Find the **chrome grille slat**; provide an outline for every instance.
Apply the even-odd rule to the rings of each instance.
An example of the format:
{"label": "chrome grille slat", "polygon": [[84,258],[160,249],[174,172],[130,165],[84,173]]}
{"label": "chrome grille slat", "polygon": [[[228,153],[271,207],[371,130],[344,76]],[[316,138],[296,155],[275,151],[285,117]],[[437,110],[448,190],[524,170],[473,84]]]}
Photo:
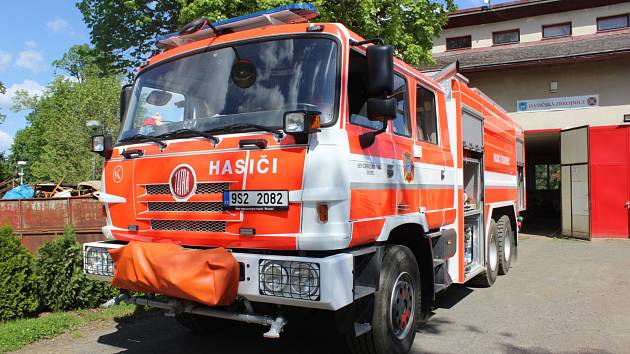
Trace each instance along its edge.
{"label": "chrome grille slat", "polygon": [[[197,188],[195,194],[207,194],[222,193],[229,189],[229,182],[204,182],[200,183],[197,183]],[[171,194],[170,188],[168,184],[147,184],[145,186],[146,194],[152,195],[161,194]]]}
{"label": "chrome grille slat", "polygon": [[225,232],[226,226],[226,221],[202,221],[180,220],[151,220],[151,226],[153,230],[178,231],[203,232]]}
{"label": "chrome grille slat", "polygon": [[148,202],[147,207],[149,212],[213,212],[215,213],[220,212],[224,212],[223,203],[219,202]]}

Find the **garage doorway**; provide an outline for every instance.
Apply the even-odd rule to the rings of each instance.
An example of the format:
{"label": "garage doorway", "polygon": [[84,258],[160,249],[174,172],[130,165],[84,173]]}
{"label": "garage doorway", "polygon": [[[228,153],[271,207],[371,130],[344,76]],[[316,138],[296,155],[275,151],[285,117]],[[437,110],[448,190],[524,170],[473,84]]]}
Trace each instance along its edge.
{"label": "garage doorway", "polygon": [[525,131],[526,190],[527,208],[523,225],[523,232],[533,234],[551,236],[559,236],[562,231],[562,219],[561,178],[560,129],[551,131]]}

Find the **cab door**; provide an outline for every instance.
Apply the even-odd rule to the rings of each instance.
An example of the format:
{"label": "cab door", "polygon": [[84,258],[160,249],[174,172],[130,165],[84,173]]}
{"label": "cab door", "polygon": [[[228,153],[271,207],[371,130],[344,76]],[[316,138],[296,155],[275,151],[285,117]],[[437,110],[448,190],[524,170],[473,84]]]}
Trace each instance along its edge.
{"label": "cab door", "polygon": [[395,119],[391,121],[389,129],[391,133],[395,155],[395,172],[396,176],[395,180],[397,193],[396,196],[396,209],[397,214],[405,214],[414,212],[418,213],[418,200],[417,177],[415,173],[415,161],[413,157],[413,150],[414,144],[413,131],[409,109],[409,101],[408,97],[409,87],[409,83],[405,76],[395,72],[394,81],[394,92],[393,96],[397,101],[397,114]]}
{"label": "cab door", "polygon": [[454,218],[454,189],[450,179],[454,178],[453,170],[446,168],[448,158],[452,167],[452,159],[450,153],[445,153],[445,147],[448,151],[448,134],[446,120],[446,113],[443,102],[443,96],[429,86],[417,81],[413,90],[412,99],[412,113],[415,118],[415,126],[413,152],[414,160],[419,163],[419,169],[417,170],[419,186],[419,209],[425,213],[429,229],[433,229],[452,222]]}

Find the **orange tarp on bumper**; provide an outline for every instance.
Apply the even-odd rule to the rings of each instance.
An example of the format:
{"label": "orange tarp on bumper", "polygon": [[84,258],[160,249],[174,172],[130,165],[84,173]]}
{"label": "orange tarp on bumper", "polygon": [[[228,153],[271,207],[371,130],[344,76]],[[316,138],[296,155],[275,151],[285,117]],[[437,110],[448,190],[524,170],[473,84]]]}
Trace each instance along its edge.
{"label": "orange tarp on bumper", "polygon": [[112,282],[113,286],[134,291],[150,293],[158,293],[205,304],[210,306],[223,305],[228,305],[233,302],[237,295],[239,282],[239,265],[231,253],[222,248],[203,250],[185,250],[181,246],[170,244],[135,242],[131,242],[125,246],[109,251],[114,263],[115,270]]}

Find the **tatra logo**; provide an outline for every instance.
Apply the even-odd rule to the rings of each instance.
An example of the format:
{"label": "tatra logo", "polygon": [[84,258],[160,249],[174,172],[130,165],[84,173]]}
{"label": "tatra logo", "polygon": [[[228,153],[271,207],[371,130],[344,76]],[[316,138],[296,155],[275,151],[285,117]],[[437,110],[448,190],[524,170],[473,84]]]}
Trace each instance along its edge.
{"label": "tatra logo", "polygon": [[169,186],[172,194],[175,199],[179,201],[184,201],[191,197],[194,193],[196,189],[196,177],[194,171],[190,166],[186,165],[180,165],[175,168],[171,174]]}
{"label": "tatra logo", "polygon": [[403,152],[403,162],[404,178],[406,182],[410,183],[413,181],[414,177],[414,172],[415,168],[413,160],[411,154],[407,152]]}
{"label": "tatra logo", "polygon": [[117,165],[114,169],[112,173],[112,178],[115,183],[119,183],[122,181],[123,177],[123,168],[121,165]]}
{"label": "tatra logo", "polygon": [[261,155],[259,159],[251,158],[249,160],[239,159],[233,163],[229,160],[222,160],[210,161],[209,166],[209,174],[212,175],[241,174],[268,174],[266,173],[276,174],[278,170],[278,158],[268,159],[266,155]]}

